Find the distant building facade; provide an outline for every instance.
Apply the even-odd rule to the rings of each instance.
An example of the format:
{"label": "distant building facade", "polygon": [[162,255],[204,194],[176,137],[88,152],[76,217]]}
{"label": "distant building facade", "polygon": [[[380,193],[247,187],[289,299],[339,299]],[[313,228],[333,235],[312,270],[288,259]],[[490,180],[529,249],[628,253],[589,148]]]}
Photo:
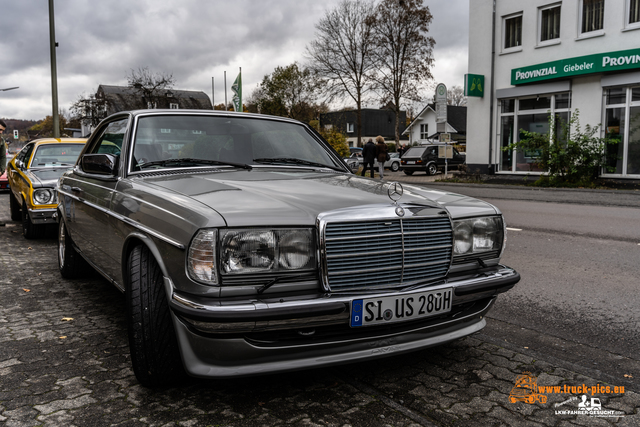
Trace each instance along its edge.
{"label": "distant building facade", "polygon": [[[427,104],[423,109],[409,125],[403,133],[408,136],[410,144],[417,143],[419,144],[437,140],[439,135],[436,131],[436,117],[435,104]],[[447,112],[446,133],[450,134],[452,143],[466,144],[467,114],[467,106],[455,106],[447,105]]]}
{"label": "distant building facade", "polygon": [[[395,112],[391,109],[377,109],[363,108],[361,111],[362,128],[361,133],[361,146],[370,138],[375,140],[376,136],[381,135],[388,141],[395,141]],[[334,127],[347,135],[347,142],[350,147],[357,147],[357,110],[346,110],[326,113],[320,115],[320,127],[324,129]],[[406,111],[400,111],[400,133],[402,140],[408,140],[408,136],[402,136],[402,132],[406,129]]]}
{"label": "distant building facade", "polygon": [[640,0],[470,0],[468,72],[474,82],[484,81],[484,95],[468,96],[468,122],[473,131],[467,138],[467,162],[469,169],[485,173],[532,175],[546,173],[539,166],[534,151],[510,149],[511,144],[520,140],[522,130],[544,133],[554,132],[549,123],[550,116],[567,121],[578,111],[581,128],[600,125],[598,137],[611,136],[621,141],[608,148],[612,171],[602,171],[601,177],[640,179],[640,99]]}

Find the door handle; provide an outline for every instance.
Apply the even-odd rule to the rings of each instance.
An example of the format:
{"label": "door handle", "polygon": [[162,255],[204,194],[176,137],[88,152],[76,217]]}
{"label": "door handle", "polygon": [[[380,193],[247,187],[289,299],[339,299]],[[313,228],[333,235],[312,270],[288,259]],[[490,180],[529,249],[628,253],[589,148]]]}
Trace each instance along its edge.
{"label": "door handle", "polygon": [[71,187],[71,191],[74,192],[82,192],[82,189],[79,187]]}

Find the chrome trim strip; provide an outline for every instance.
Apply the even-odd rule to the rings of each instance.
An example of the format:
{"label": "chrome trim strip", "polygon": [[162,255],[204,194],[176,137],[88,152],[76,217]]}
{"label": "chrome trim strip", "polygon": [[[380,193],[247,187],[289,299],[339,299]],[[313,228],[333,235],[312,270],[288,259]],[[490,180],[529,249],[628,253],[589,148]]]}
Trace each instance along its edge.
{"label": "chrome trim strip", "polygon": [[[279,301],[272,304],[264,302],[263,300],[249,299],[234,304],[222,305],[217,304],[218,300],[214,300],[215,304],[207,305],[196,302],[183,295],[172,292],[171,297],[173,302],[193,309],[200,310],[204,313],[225,313],[261,310],[265,310],[265,314],[271,308],[275,307],[283,309],[305,308],[338,303],[350,304],[357,295],[351,294],[334,293],[322,298],[301,300]],[[408,293],[418,292],[422,289],[430,291],[449,288],[453,287],[454,304],[459,297],[455,295],[455,288],[471,285],[489,283],[495,279],[508,277],[517,275],[516,271],[508,267],[502,266],[490,275],[455,281],[441,280],[433,280],[440,283],[436,285],[427,284],[411,288],[405,291],[396,290],[391,292],[383,290],[366,295],[366,298],[401,296]]]}

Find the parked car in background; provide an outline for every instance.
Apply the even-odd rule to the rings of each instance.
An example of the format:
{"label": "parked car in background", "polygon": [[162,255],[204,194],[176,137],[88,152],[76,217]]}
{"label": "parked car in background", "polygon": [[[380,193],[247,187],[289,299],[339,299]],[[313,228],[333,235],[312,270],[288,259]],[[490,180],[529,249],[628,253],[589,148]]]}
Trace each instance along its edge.
{"label": "parked car in background", "polygon": [[[499,295],[517,284],[520,274],[499,262],[505,246],[505,223],[499,210],[490,204],[468,197],[414,186],[405,192],[400,184],[376,181],[353,175],[343,160],[309,125],[286,118],[228,112],[177,110],[145,110],[113,114],[97,126],[74,167],[60,178],[58,192],[58,263],[63,278],[79,277],[89,264],[124,293],[132,365],[137,378],[145,387],[173,383],[186,373],[194,377],[225,378],[304,369],[389,356],[445,343],[474,333],[486,326],[485,316]],[[122,149],[119,153],[110,153],[114,143]]]}
{"label": "parked car in background", "polygon": [[[389,153],[390,157],[390,159],[384,162],[384,168],[387,168],[395,172],[399,170],[400,170],[401,160],[399,155],[400,154],[396,152],[394,153]],[[378,166],[378,160],[376,159],[374,163],[374,167],[377,168]]]}
{"label": "parked car in background", "polygon": [[456,148],[445,144],[433,144],[411,147],[404,153],[401,159],[401,166],[405,174],[410,175],[417,171],[426,172],[427,175],[434,175],[439,171],[444,171],[445,167],[445,157],[439,157],[439,151],[445,149],[450,149],[453,153],[453,157],[447,160],[447,166],[448,170],[456,170],[462,165],[466,163],[466,155],[459,153]]}
{"label": "parked car in background", "polygon": [[57,194],[55,190],[58,178],[68,169],[74,165],[86,141],[85,139],[67,138],[44,138],[27,143],[8,164],[7,171],[10,188],[10,208],[12,220],[21,220],[24,237],[29,239],[41,237],[44,233],[46,224],[55,224],[53,217],[57,204]]}

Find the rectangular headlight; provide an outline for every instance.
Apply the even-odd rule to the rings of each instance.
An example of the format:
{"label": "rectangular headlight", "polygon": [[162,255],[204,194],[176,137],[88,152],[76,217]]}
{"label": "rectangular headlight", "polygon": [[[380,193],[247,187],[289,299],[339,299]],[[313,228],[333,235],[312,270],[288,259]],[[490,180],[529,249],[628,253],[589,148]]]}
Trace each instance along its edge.
{"label": "rectangular headlight", "polygon": [[221,249],[220,258],[221,270],[223,274],[232,274],[253,273],[275,271],[289,271],[313,268],[315,264],[315,248],[312,231],[308,229],[248,229],[244,230],[227,230],[221,238]]}
{"label": "rectangular headlight", "polygon": [[502,251],[505,235],[502,217],[482,217],[477,218],[453,221],[454,235],[454,255],[466,255],[496,250]]}

